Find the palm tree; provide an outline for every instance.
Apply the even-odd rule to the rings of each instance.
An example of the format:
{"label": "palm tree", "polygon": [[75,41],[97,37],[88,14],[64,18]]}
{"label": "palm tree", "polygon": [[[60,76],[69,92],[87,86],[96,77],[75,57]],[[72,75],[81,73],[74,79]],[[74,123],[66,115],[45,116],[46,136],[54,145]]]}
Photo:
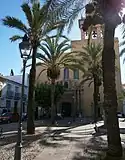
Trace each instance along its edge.
{"label": "palm tree", "polygon": [[94,81],[94,91],[93,95],[94,107],[94,121],[96,125],[97,119],[97,109],[98,103],[99,89],[100,85],[101,87],[102,77],[102,67],[101,63],[102,57],[102,46],[103,45],[99,44],[92,43],[87,46],[88,47],[83,47],[83,51],[78,51],[80,52],[79,54],[80,60],[79,65],[80,63],[80,68],[79,68],[83,73],[83,81],[82,79],[81,84],[86,83],[84,82],[89,81],[89,87]]}
{"label": "palm tree", "polygon": [[[47,38],[42,43],[40,47],[41,51],[42,51],[41,53],[37,53],[37,58],[42,61],[38,63],[37,62],[37,66],[41,66],[41,71],[38,76],[37,78],[45,71],[47,72],[47,76],[48,78],[51,82],[51,119],[52,125],[55,121],[55,112],[56,114],[55,108],[56,110],[54,103],[55,84],[56,79],[58,79],[60,75],[60,70],[65,67],[67,66],[69,67],[73,67],[73,62],[75,65],[74,59],[72,53],[73,52],[64,53],[67,51],[71,48],[70,43],[69,45],[69,41],[66,37],[62,36],[63,40],[60,40],[60,38],[61,36],[57,34],[56,36],[51,37],[47,36]],[[30,66],[29,64],[28,66]],[[69,65],[70,64],[72,65]]]}
{"label": "palm tree", "polygon": [[[60,23],[56,23],[56,19],[52,20],[51,15],[51,7],[49,1],[48,1],[41,7],[39,2],[35,1],[33,2],[31,6],[27,3],[22,4],[21,8],[24,13],[27,20],[27,24],[24,24],[21,20],[14,17],[8,16],[7,16],[2,20],[4,25],[9,27],[17,29],[27,35],[27,37],[28,37],[32,47],[32,65],[30,70],[29,81],[29,86],[28,103],[27,110],[28,114],[27,129],[27,133],[30,134],[34,134],[35,130],[33,117],[34,111],[33,112],[34,100],[34,92],[35,84],[36,66],[36,57],[37,49],[40,44],[40,42],[45,36],[48,33],[53,29],[58,27]],[[19,35],[15,35],[9,39],[12,41],[15,41],[23,38]]]}
{"label": "palm tree", "polygon": [[[84,0],[74,0],[66,1],[68,0],[64,0],[60,2],[60,7],[58,7],[58,12],[60,13],[60,17],[67,17],[67,22],[71,25],[69,25],[71,29],[71,27],[75,18],[78,17],[79,14],[85,7],[86,11],[86,18],[84,22],[83,29],[85,31],[92,25],[100,24],[104,24],[105,27],[104,32],[104,45],[102,55],[102,63],[103,75],[104,97],[104,107],[106,114],[107,121],[108,147],[107,157],[121,157],[122,155],[122,150],[120,134],[119,125],[117,115],[117,106],[118,108],[116,91],[115,76],[115,61],[114,40],[114,36],[116,27],[120,24],[121,24],[121,18],[119,14],[119,13],[125,4],[125,1],[121,0],[120,1],[116,0],[94,0],[90,3],[86,5],[86,1]],[[123,21],[125,21],[125,18],[123,18]],[[54,4],[54,0],[50,0],[53,1]]]}

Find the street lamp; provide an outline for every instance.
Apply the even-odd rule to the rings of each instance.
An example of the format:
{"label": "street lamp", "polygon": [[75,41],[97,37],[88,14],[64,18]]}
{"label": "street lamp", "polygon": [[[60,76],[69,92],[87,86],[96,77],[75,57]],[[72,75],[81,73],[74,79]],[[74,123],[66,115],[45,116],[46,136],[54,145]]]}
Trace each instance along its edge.
{"label": "street lamp", "polygon": [[21,57],[23,60],[23,71],[22,82],[21,97],[20,107],[19,122],[18,127],[17,142],[15,148],[15,153],[14,160],[21,160],[21,156],[22,142],[22,116],[23,104],[24,90],[25,74],[26,63],[31,53],[31,46],[29,42],[29,39],[26,34],[25,34],[21,43],[19,43],[19,48],[21,56]]}

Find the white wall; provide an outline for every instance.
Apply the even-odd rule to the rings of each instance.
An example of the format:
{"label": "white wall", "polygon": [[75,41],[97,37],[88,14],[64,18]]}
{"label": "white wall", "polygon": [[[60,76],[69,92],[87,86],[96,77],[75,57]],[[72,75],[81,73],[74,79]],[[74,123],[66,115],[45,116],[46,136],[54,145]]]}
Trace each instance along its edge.
{"label": "white wall", "polygon": [[[2,99],[4,100],[0,100],[0,107],[6,107],[6,99],[7,101],[6,96],[7,88],[7,84],[11,84],[11,91],[13,91],[15,95],[15,88],[16,86],[19,87],[18,92],[19,93],[21,94],[21,88],[22,86],[20,84],[13,82],[9,80],[6,80],[3,85],[2,90],[1,99]],[[17,101],[16,99],[15,101],[13,96],[13,98],[11,99],[7,99],[11,101],[11,107],[13,111],[14,103],[16,101]],[[24,94],[26,94],[28,98],[28,87],[25,87],[24,90]],[[18,109],[20,108],[20,100],[18,100]],[[26,109],[26,106],[25,107]]]}

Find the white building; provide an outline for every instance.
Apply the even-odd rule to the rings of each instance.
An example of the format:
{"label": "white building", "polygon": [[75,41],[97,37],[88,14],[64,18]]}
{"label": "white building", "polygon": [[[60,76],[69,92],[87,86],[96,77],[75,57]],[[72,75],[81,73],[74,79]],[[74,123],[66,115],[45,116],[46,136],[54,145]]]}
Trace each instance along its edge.
{"label": "white building", "polygon": [[[16,109],[19,111],[21,98],[21,93],[22,81],[22,77],[21,75],[13,76],[1,76],[0,74],[0,112],[4,111],[2,110],[4,109],[11,110],[9,111],[13,112],[15,108]],[[25,77],[24,93],[23,104],[23,112],[26,112],[27,108],[26,110],[28,95],[28,73]]]}

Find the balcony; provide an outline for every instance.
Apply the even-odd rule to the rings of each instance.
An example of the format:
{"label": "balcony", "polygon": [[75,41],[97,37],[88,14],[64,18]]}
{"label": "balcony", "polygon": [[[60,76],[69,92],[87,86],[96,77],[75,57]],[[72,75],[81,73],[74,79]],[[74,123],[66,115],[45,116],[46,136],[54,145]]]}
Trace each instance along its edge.
{"label": "balcony", "polygon": [[19,93],[15,93],[14,100],[20,100],[21,96],[21,94]]}
{"label": "balcony", "polygon": [[12,99],[14,96],[14,92],[12,91],[7,91],[6,94],[6,98],[8,99]]}

